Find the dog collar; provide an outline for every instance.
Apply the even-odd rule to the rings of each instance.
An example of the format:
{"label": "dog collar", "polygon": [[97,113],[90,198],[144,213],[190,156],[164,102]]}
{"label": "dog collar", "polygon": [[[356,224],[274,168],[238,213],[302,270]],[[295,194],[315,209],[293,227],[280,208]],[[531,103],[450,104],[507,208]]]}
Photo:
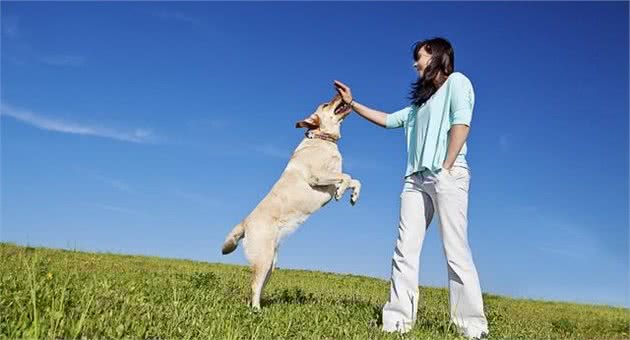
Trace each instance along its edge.
{"label": "dog collar", "polygon": [[306,137],[310,139],[321,139],[332,143],[336,143],[339,138],[327,133],[316,133],[312,131],[307,131],[305,134]]}

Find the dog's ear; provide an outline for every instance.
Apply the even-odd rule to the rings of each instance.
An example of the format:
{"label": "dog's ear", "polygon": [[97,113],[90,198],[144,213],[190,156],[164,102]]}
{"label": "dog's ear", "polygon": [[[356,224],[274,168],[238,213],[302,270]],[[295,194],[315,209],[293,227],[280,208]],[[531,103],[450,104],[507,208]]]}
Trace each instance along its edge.
{"label": "dog's ear", "polygon": [[315,129],[319,127],[320,125],[320,120],[319,116],[314,113],[314,114],[303,120],[296,123],[296,128],[302,128]]}

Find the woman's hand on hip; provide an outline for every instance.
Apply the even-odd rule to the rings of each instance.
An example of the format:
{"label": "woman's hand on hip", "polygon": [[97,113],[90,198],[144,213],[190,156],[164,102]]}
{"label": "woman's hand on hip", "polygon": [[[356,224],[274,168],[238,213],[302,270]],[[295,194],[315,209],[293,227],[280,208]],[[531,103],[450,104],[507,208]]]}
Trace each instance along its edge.
{"label": "woman's hand on hip", "polygon": [[342,100],[346,103],[351,103],[353,99],[351,90],[348,86],[344,84],[339,81],[335,80],[334,82],[334,86],[337,91],[342,98]]}

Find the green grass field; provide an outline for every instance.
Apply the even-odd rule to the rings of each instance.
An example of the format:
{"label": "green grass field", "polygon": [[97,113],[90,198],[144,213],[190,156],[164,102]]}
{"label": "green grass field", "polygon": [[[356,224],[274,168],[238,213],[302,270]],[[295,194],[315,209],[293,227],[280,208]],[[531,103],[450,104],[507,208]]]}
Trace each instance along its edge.
{"label": "green grass field", "polygon": [[[252,311],[247,304],[249,296],[249,267],[149,257],[25,247],[0,242],[1,267],[0,296],[0,338],[139,338],[274,339],[283,338],[308,339],[459,339],[448,319],[447,289],[421,288],[423,303],[418,314],[418,321],[413,331],[403,336],[382,333],[379,328],[380,310],[388,295],[388,282],[374,278],[318,272],[280,269],[275,271],[264,293],[261,312]],[[484,293],[484,301],[492,339],[628,339],[630,331],[630,310],[612,307],[513,299]]]}

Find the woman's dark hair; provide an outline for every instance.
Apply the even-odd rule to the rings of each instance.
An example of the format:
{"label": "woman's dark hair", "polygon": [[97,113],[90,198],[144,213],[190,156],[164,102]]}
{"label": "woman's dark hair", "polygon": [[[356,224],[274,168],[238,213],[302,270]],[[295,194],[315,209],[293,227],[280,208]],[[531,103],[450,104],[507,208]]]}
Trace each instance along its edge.
{"label": "woman's dark hair", "polygon": [[419,78],[412,84],[409,97],[412,104],[419,106],[425,102],[437,91],[454,69],[454,51],[449,41],[443,38],[436,37],[417,42],[413,46],[413,60],[418,62],[418,53],[423,46],[425,46],[426,51],[432,55],[431,60]]}

